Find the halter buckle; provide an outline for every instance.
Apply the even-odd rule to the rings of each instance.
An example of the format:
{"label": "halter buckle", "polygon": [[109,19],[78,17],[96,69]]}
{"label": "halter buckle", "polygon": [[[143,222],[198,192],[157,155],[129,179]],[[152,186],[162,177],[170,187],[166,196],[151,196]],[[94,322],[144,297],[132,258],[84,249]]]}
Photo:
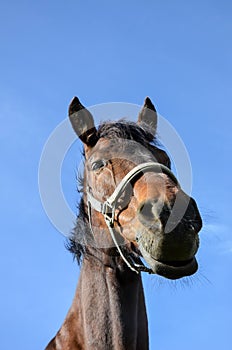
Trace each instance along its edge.
{"label": "halter buckle", "polygon": [[106,222],[109,223],[111,227],[113,227],[114,221],[115,207],[111,205],[108,201],[105,201],[103,204],[102,209],[102,213],[104,216]]}

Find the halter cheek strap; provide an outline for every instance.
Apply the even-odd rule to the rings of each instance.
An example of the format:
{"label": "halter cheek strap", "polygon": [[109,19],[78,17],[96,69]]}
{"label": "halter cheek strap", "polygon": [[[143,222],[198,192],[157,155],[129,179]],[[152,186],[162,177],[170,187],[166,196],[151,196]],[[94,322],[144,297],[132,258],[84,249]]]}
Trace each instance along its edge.
{"label": "halter cheek strap", "polygon": [[[119,253],[124,261],[130,269],[137,273],[144,271],[151,273],[153,272],[152,270],[143,265],[136,264],[130,256],[130,260],[125,257],[118,243],[114,233],[115,209],[116,211],[118,201],[121,196],[129,183],[139,174],[142,172],[143,173],[150,171],[157,173],[164,173],[170,177],[177,186],[179,186],[178,182],[176,178],[169,168],[159,163],[155,162],[146,162],[138,165],[129,172],[121,181],[116,188],[112,195],[103,203],[94,198],[90,193],[90,188],[87,189],[87,195],[88,207],[90,210],[90,206],[97,211],[103,214],[105,221],[111,235],[113,241]],[[89,209],[89,217],[91,223],[90,213]]]}

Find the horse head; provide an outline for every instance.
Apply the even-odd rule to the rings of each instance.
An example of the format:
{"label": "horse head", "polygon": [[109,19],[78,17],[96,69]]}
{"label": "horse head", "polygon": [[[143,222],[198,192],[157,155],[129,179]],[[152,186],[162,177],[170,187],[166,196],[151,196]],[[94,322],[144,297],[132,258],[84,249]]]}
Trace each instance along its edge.
{"label": "horse head", "polygon": [[[89,251],[93,245],[109,256],[119,253],[128,266],[136,272],[145,271],[163,276],[170,279],[175,279],[190,275],[196,272],[198,266],[195,256],[199,246],[199,238],[198,234],[202,226],[202,221],[195,201],[182,190],[180,185],[170,169],[170,160],[166,152],[160,149],[155,141],[157,125],[157,115],[156,110],[150,99],[146,98],[143,107],[139,114],[137,123],[122,121],[114,122],[106,122],[96,127],[91,113],[80,103],[79,99],[75,96],[69,107],[69,117],[74,130],[83,143],[85,160],[82,207],[82,218],[89,227],[92,238],[92,242],[82,239],[85,246],[85,252]],[[144,258],[150,268],[143,267],[140,257]]]}

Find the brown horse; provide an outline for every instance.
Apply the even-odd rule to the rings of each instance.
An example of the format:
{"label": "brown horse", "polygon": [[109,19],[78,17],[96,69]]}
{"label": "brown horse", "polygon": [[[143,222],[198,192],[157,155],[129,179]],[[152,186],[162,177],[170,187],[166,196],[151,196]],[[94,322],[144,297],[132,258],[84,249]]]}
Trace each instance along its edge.
{"label": "brown horse", "polygon": [[[195,201],[183,192],[178,182],[170,169],[170,159],[164,151],[158,148],[156,140],[157,114],[152,102],[147,97],[136,123],[123,121],[102,123],[97,129],[91,114],[75,96],[69,107],[69,115],[72,126],[84,145],[85,166],[81,201],[76,226],[70,239],[69,249],[81,264],[81,271],[75,296],[72,305],[60,330],[47,346],[45,350],[75,350],[79,349],[90,350],[148,350],[148,326],[141,275],[141,271],[158,274],[170,279],[176,279],[194,274],[198,268],[195,256],[199,246],[198,233],[203,225]],[[141,257],[147,262],[148,268],[142,263]]]}

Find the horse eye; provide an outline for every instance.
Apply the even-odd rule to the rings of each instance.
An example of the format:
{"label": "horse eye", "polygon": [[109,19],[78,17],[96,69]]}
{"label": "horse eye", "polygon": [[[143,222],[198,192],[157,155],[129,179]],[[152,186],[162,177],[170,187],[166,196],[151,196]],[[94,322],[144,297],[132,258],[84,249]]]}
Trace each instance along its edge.
{"label": "horse eye", "polygon": [[102,168],[106,165],[106,161],[102,160],[97,160],[99,161],[95,161],[92,165],[92,167],[91,165],[93,171],[94,171],[98,170]]}

